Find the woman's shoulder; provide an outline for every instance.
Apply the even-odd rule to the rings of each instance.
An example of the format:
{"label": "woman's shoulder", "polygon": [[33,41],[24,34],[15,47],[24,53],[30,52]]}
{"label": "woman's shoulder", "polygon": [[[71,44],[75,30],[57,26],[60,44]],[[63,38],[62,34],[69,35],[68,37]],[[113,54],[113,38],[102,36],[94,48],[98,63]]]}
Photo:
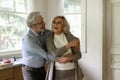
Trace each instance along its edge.
{"label": "woman's shoulder", "polygon": [[75,39],[79,39],[80,41],[80,39],[72,34],[65,34],[68,41],[74,40]]}
{"label": "woman's shoulder", "polygon": [[71,34],[65,34],[67,38],[68,37],[73,38],[77,38],[77,37],[70,33]]}

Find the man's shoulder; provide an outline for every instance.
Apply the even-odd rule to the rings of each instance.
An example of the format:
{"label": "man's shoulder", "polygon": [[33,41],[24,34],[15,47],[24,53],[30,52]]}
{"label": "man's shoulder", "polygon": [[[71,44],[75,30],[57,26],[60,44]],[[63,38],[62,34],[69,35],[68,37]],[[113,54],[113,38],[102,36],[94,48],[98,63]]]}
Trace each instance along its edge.
{"label": "man's shoulder", "polygon": [[39,33],[40,37],[47,37],[50,33],[51,35],[51,31],[46,29],[43,31],[42,31]]}
{"label": "man's shoulder", "polygon": [[45,32],[48,33],[52,33],[51,30],[46,29]]}
{"label": "man's shoulder", "polygon": [[45,31],[50,32],[52,31],[48,29],[44,29],[46,30]]}
{"label": "man's shoulder", "polygon": [[47,28],[44,33],[45,36],[48,36],[53,33],[49,30]]}

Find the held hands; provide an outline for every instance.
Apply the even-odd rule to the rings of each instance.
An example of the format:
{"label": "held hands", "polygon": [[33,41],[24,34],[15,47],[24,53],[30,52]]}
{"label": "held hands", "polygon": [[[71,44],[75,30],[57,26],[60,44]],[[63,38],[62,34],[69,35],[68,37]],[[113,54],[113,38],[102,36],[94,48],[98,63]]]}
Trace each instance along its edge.
{"label": "held hands", "polygon": [[75,39],[73,40],[66,45],[67,50],[68,49],[72,47],[73,47],[77,50],[80,50],[80,43],[79,39]]}
{"label": "held hands", "polygon": [[72,54],[67,54],[57,59],[57,62],[61,63],[65,63],[73,61],[72,60]]}
{"label": "held hands", "polygon": [[79,39],[75,39],[73,40],[69,43],[72,47],[74,47],[78,46],[79,42]]}

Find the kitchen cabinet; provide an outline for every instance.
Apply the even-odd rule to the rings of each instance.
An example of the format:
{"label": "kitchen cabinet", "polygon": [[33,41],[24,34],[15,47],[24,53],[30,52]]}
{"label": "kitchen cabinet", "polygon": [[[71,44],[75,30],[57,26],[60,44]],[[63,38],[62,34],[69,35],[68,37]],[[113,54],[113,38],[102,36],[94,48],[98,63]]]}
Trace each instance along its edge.
{"label": "kitchen cabinet", "polygon": [[0,70],[0,80],[14,80],[14,76],[13,73],[14,73],[13,69],[9,68],[10,69],[4,69]]}
{"label": "kitchen cabinet", "polygon": [[19,67],[15,67],[14,70],[14,80],[23,80],[22,72],[21,67],[22,66],[17,66]]}
{"label": "kitchen cabinet", "polygon": [[22,71],[21,70],[21,66],[20,65],[18,66],[11,67],[9,68],[5,68],[0,70],[0,80],[23,80]]}

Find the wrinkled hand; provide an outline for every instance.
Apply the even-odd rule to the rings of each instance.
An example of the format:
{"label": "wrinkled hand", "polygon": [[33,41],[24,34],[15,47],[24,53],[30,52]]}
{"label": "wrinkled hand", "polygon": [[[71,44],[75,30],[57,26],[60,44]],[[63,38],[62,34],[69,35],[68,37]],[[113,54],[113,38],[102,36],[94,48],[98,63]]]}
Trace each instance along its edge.
{"label": "wrinkled hand", "polygon": [[61,57],[56,61],[60,63],[64,63],[68,62],[68,61],[67,57]]}
{"label": "wrinkled hand", "polygon": [[61,63],[65,63],[73,61],[71,60],[73,59],[69,56],[64,56],[59,58],[58,57],[57,62]]}
{"label": "wrinkled hand", "polygon": [[79,39],[74,39],[74,40],[70,42],[70,45],[76,49],[76,50],[80,50],[80,43]]}

